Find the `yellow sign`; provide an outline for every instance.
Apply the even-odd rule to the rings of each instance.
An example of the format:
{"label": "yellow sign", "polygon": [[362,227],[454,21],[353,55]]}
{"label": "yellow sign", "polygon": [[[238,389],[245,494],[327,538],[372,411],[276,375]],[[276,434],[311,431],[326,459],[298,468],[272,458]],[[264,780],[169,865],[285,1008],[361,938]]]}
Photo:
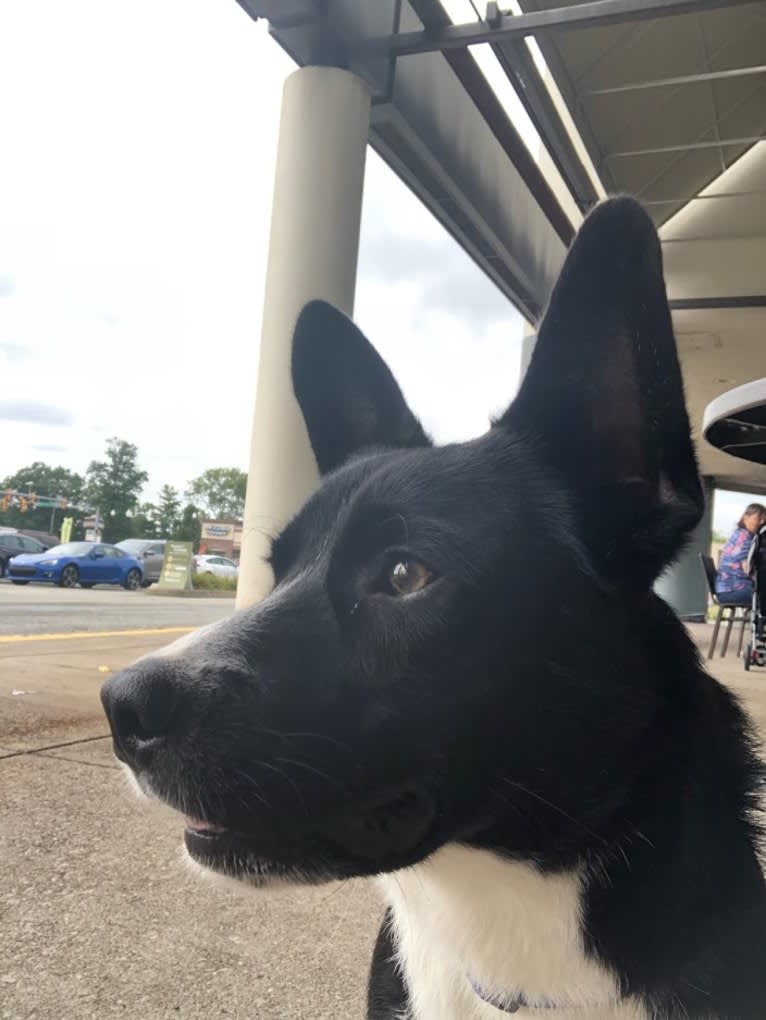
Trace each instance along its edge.
{"label": "yellow sign", "polygon": [[62,522],[60,534],[61,542],[65,543],[70,542],[73,523],[73,517],[66,517]]}

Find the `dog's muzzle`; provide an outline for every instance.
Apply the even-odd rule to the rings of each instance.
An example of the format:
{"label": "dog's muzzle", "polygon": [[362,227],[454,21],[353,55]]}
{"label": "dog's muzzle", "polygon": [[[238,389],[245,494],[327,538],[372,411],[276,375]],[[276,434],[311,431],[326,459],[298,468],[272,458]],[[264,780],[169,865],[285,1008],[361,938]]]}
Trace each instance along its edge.
{"label": "dog's muzzle", "polygon": [[[373,873],[402,866],[432,833],[439,814],[437,800],[427,784],[416,776],[354,790],[347,784],[359,753],[328,736],[330,747],[317,766],[296,741],[305,736],[314,751],[322,734],[274,731],[267,701],[252,676],[232,685],[255,690],[246,710],[229,705],[223,717],[216,714],[225,685],[201,660],[191,665],[175,658],[154,656],[138,662],[106,681],[101,691],[102,703],[111,727],[115,755],[136,774],[141,787],[185,816],[184,844],[193,858],[203,865],[228,874],[240,874],[246,861],[249,876],[260,880],[267,873],[300,871],[303,876],[320,873],[325,877]],[[288,731],[306,729],[305,719],[299,715]]]}

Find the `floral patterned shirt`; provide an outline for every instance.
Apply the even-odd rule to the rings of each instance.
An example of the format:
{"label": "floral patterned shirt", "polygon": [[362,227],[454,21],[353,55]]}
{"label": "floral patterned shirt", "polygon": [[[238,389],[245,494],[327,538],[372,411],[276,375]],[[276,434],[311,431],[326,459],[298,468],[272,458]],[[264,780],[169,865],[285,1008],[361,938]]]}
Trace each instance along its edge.
{"label": "floral patterned shirt", "polygon": [[753,535],[745,528],[737,528],[731,535],[722,552],[716,579],[716,593],[728,592],[747,591],[751,589],[751,582],[742,565],[747,560],[753,541]]}

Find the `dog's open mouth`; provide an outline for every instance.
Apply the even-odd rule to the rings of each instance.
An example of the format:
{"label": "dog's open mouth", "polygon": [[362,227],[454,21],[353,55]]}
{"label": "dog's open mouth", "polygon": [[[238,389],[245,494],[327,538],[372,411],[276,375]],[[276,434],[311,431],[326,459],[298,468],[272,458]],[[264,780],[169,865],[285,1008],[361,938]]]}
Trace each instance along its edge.
{"label": "dog's open mouth", "polygon": [[244,833],[198,818],[185,816],[184,844],[190,857],[199,864],[215,872],[232,877],[246,879],[261,885],[270,877],[286,874],[291,869],[277,866],[272,862],[272,856],[264,856],[263,840],[251,834]]}
{"label": "dog's open mouth", "polygon": [[229,833],[228,829],[222,826],[190,816],[186,816],[185,821],[185,831],[187,835],[194,839],[212,842]]}
{"label": "dog's open mouth", "polygon": [[422,787],[409,787],[370,798],[362,809],[330,819],[307,832],[282,839],[272,831],[264,830],[257,834],[238,831],[207,820],[186,815],[184,839],[188,853],[195,861],[213,870],[236,877],[264,879],[267,873],[284,875],[298,869],[305,880],[314,862],[337,858],[360,865],[370,872],[398,867],[426,840],[433,827],[437,812],[435,799]]}
{"label": "dog's open mouth", "polygon": [[189,854],[200,863],[217,870],[222,870],[228,873],[236,870],[236,863],[257,854],[264,841],[253,834],[248,834],[191,816],[185,816],[184,841]]}

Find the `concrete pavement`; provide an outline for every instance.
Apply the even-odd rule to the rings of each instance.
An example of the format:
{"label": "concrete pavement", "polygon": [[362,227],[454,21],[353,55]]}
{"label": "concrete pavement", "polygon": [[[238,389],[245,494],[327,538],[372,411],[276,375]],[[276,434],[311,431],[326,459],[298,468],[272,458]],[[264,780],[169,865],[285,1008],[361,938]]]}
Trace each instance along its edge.
{"label": "concrete pavement", "polygon": [[[202,880],[181,866],[181,826],[176,815],[135,801],[112,755],[97,693],[106,673],[176,636],[160,627],[199,625],[231,611],[231,604],[151,599],[148,611],[139,593],[82,593],[88,612],[112,630],[116,613],[125,631],[144,619],[154,625],[139,635],[71,637],[83,629],[82,614],[72,613],[71,591],[39,594],[41,626],[47,634],[54,619],[69,626],[58,638],[0,642],[0,1020],[107,1020],[130,1017],[139,1020],[208,1020],[213,1017],[259,1020],[362,1020],[366,971],[381,909],[373,886],[363,882],[263,894]],[[766,726],[766,670],[746,672],[732,654],[713,663],[713,671],[742,695],[760,726]],[[707,641],[709,627],[691,629],[702,646]],[[103,594],[117,596],[113,604],[99,601]]]}
{"label": "concrete pavement", "polygon": [[147,809],[128,794],[124,778],[113,762],[108,740],[0,761],[0,859],[2,866],[0,897],[0,1017],[7,1020],[107,1020],[130,1017],[136,1020],[206,1020],[218,1016],[240,1020],[334,1020],[363,1017],[363,981],[380,907],[371,890],[362,883],[277,894],[255,894],[237,886],[219,886],[192,876],[181,866],[181,825],[178,817]]}
{"label": "concrete pavement", "polygon": [[[373,888],[365,882],[262,894],[193,877],[181,863],[182,826],[177,815],[147,806],[134,799],[114,758],[97,694],[106,675],[171,640],[181,632],[231,613],[234,603],[220,600],[158,599],[121,591],[84,592],[0,585],[0,994],[1,1020],[125,1020],[207,1020],[218,1017],[246,1020],[333,1020],[363,1017],[366,971],[381,909]],[[78,636],[99,625],[123,634]]]}

